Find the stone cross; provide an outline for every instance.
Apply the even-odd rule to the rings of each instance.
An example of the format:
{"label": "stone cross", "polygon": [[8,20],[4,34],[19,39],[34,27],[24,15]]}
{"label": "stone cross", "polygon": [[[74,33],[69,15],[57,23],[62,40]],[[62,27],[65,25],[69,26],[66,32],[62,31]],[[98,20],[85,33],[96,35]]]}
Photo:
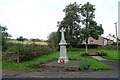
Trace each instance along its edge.
{"label": "stone cross", "polygon": [[62,27],[60,31],[61,33],[61,39],[60,43],[66,43],[64,36],[65,29]]}
{"label": "stone cross", "polygon": [[64,39],[64,33],[65,31],[63,27],[62,28],[61,30],[60,30],[62,38],[63,41]]}
{"label": "stone cross", "polygon": [[60,30],[61,34],[61,40],[59,44],[60,46],[60,56],[58,62],[59,63],[61,63],[61,60],[64,60],[65,63],[69,61],[67,56],[66,53],[66,46],[67,44],[65,40],[64,35],[65,30],[63,28]]}

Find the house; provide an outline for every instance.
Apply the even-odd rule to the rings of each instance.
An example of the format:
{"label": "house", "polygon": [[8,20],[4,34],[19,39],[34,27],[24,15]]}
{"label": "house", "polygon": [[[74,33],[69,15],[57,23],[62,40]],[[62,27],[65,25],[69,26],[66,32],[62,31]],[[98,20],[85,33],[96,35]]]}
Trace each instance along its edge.
{"label": "house", "polygon": [[106,38],[107,38],[114,41],[115,42],[117,42],[117,37],[116,39],[115,35],[113,35],[109,34]]}
{"label": "house", "polygon": [[[104,45],[111,44],[115,41],[102,37],[101,35],[98,40],[95,39],[91,37],[88,38],[88,44],[93,44]],[[85,44],[85,41],[83,41],[83,44]]]}
{"label": "house", "polygon": [[103,45],[112,44],[113,42],[113,40],[108,39],[101,36],[100,36],[98,40],[95,39],[91,37],[88,38],[88,44],[94,44]]}

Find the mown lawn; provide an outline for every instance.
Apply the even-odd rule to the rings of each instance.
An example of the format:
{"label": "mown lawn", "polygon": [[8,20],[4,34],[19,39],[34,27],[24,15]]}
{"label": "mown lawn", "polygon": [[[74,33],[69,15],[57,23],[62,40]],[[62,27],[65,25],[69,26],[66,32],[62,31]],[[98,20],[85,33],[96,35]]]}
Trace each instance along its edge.
{"label": "mown lawn", "polygon": [[101,51],[102,50],[107,52],[109,54],[106,56],[102,56],[102,57],[107,59],[112,60],[120,61],[120,58],[118,52],[120,52],[120,49],[119,51],[110,49],[92,49],[94,50]]}
{"label": "mown lawn", "polygon": [[2,62],[2,68],[5,69],[17,69],[27,71],[43,71],[43,69],[34,69],[30,67],[33,66],[38,65],[43,63],[48,62],[51,60],[53,60],[59,57],[59,52],[56,52],[48,55],[41,56],[30,61],[28,61],[20,63],[15,63],[11,62],[13,63],[9,62]]}
{"label": "mown lawn", "polygon": [[[97,61],[97,60],[89,56],[80,56],[80,52],[86,51],[84,50],[86,49],[73,48],[71,49],[69,49],[68,52],[68,56],[70,60],[87,60],[91,61],[92,65],[91,63],[90,70],[100,70],[109,69],[113,69],[111,67],[107,65]],[[88,49],[91,50],[95,50],[93,49]],[[98,48],[98,50],[99,50],[99,49]]]}
{"label": "mown lawn", "polygon": [[[58,59],[59,55],[59,52],[54,52],[56,53],[52,53],[47,55],[41,56],[30,61],[23,62],[21,63],[17,63],[3,62],[2,64],[2,68],[5,69],[16,69],[28,71],[43,71],[43,69],[34,69],[30,67],[32,66],[39,65],[43,63],[49,62],[51,60]],[[111,67],[107,65],[100,62],[99,62],[93,58],[88,56],[80,56],[80,52],[85,51],[85,49],[75,48],[70,48],[72,49],[68,49],[67,53],[69,60],[79,60],[79,61],[83,60],[87,60],[91,61],[92,65],[91,63],[90,70],[98,70],[109,69],[113,69]]]}

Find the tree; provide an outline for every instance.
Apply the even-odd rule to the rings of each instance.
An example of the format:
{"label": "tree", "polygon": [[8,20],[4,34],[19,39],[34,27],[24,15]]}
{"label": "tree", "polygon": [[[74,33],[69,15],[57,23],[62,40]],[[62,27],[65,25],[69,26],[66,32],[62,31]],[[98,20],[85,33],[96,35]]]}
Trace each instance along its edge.
{"label": "tree", "polygon": [[23,36],[21,36],[16,39],[19,41],[29,40],[27,38],[23,38]]}
{"label": "tree", "polygon": [[95,10],[94,5],[91,5],[88,1],[86,4],[82,5],[80,10],[81,12],[82,20],[82,24],[86,26],[85,27],[81,29],[81,31],[84,41],[85,39],[86,45],[86,53],[87,51],[88,39],[89,37],[93,37],[94,39],[98,39],[101,34],[103,34],[103,31],[102,24],[98,25],[96,21],[92,20],[95,18],[95,13],[94,15]]}
{"label": "tree", "polygon": [[6,26],[1,26],[0,24],[0,29],[1,33],[2,33],[0,37],[1,39],[0,40],[3,40],[1,41],[0,42],[2,42],[2,49],[3,51],[6,50],[7,46],[6,48],[6,41],[7,39],[13,37],[6,31],[8,30]]}
{"label": "tree", "polygon": [[48,41],[54,45],[56,45],[56,47],[59,43],[60,39],[58,32],[51,32],[48,37]]}
{"label": "tree", "polygon": [[31,38],[30,41],[39,42],[44,42],[44,40],[42,39],[37,39],[39,38],[35,39]]}
{"label": "tree", "polygon": [[66,42],[72,44],[70,45],[77,44],[80,42],[80,24],[79,26],[80,20],[80,13],[79,15],[80,11],[80,7],[79,9],[80,5],[75,2],[76,3],[71,4],[71,2],[68,6],[67,4],[66,8],[62,11],[65,12],[65,18],[64,16],[63,21],[59,22],[58,21],[58,25],[59,29],[58,27],[58,32],[60,35],[60,31],[62,27],[65,29],[65,36]]}

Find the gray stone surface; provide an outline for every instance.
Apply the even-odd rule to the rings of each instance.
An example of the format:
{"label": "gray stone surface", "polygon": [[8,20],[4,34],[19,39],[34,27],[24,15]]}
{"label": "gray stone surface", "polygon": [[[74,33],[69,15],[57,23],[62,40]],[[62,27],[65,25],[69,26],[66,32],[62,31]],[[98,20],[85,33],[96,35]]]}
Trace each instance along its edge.
{"label": "gray stone surface", "polygon": [[80,61],[70,61],[64,64],[62,63],[57,63],[56,61],[52,61],[54,62],[50,62],[42,65],[50,66],[63,67],[68,67],[69,68],[70,67],[75,68],[79,68],[80,64]]}
{"label": "gray stone surface", "polygon": [[92,57],[99,61],[106,61],[108,60],[99,56],[90,56]]}
{"label": "gray stone surface", "polygon": [[59,44],[60,46],[60,56],[58,60],[58,63],[60,63],[60,60],[63,59],[65,63],[69,61],[66,53],[66,46],[67,44],[64,37],[64,32],[65,30],[63,28],[60,30],[61,34],[61,40]]}
{"label": "gray stone surface", "polygon": [[[20,78],[118,78],[119,77],[118,74],[118,62],[106,61],[100,61],[102,62],[113,67],[113,69],[111,70],[107,70],[97,71],[93,71],[87,72],[89,71],[85,72],[87,71],[81,72],[82,71],[76,72],[60,72],[56,71],[60,69],[58,68],[54,68],[41,72],[23,72],[18,74],[14,76],[15,75],[10,76],[4,75],[3,78],[13,78],[11,77],[15,78],[13,77]],[[78,67],[79,61],[74,61],[70,64],[73,65],[74,68],[75,64],[77,68]],[[49,64],[53,65],[57,64],[55,63],[56,64],[52,63],[48,64],[50,63],[45,64],[47,65],[51,65]],[[69,67],[69,63],[68,65],[65,66]]]}

